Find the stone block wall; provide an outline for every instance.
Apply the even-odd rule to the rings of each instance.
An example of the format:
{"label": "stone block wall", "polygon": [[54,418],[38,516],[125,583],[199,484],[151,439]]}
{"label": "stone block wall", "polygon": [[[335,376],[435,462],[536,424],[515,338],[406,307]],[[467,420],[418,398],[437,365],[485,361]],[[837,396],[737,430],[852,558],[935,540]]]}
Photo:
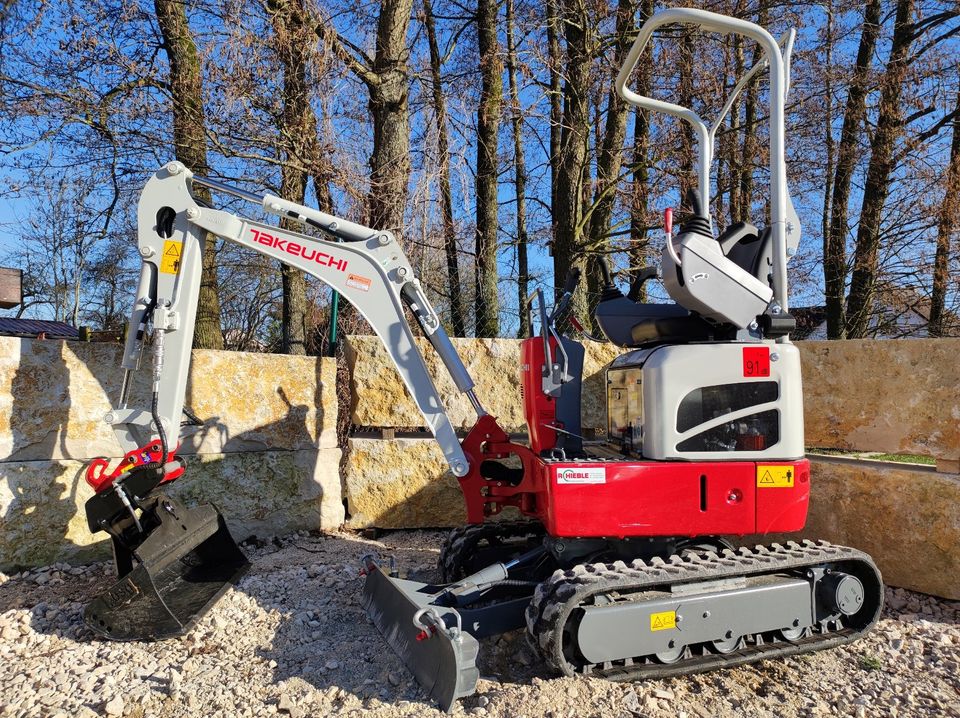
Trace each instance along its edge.
{"label": "stone block wall", "polygon": [[[339,469],[341,453],[336,440],[336,364],[332,359],[209,351],[194,351],[185,405],[204,422],[202,426],[183,430],[181,453],[188,457],[189,470],[176,486],[186,498],[215,502],[226,515],[236,538],[281,533],[304,528],[335,528],[344,521]],[[0,338],[0,570],[64,560],[80,560],[110,554],[103,534],[89,535],[82,504],[93,494],[83,478],[86,465],[95,457],[121,458],[122,453],[111,428],[102,419],[119,393],[121,347],[116,345]],[[134,396],[144,396],[147,386],[134,386]]]}
{"label": "stone block wall", "polygon": [[[186,405],[204,421],[203,426],[184,430],[182,452],[190,458],[191,470],[177,484],[183,497],[218,503],[239,538],[310,528],[361,527],[400,528],[456,526],[464,521],[463,497],[436,444],[421,432],[423,421],[378,340],[365,336],[345,340],[353,431],[343,448],[336,443],[336,366],[333,359],[207,351],[194,352]],[[890,583],[960,600],[960,398],[960,339],[800,343],[804,369],[806,437],[813,459],[813,491],[805,536],[824,538],[868,550]],[[120,387],[120,346],[0,338],[0,568],[106,556],[104,542],[87,531],[82,506],[90,492],[81,474],[95,456],[118,457],[119,447],[102,419]],[[525,433],[520,396],[518,340],[453,340],[476,382],[478,398],[510,433]],[[584,375],[583,427],[602,431],[605,425],[605,368],[618,352],[608,345],[588,343]],[[419,344],[456,428],[465,432],[475,420],[472,406],[450,381],[426,341]],[[816,448],[913,453],[936,457],[937,468],[840,459],[815,455]]]}

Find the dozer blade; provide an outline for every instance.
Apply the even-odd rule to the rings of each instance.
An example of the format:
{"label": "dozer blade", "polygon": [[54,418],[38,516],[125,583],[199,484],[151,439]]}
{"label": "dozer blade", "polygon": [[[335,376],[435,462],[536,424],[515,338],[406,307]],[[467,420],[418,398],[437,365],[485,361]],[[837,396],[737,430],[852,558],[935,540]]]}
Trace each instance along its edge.
{"label": "dozer blade", "polygon": [[112,640],[155,640],[175,637],[188,632],[225,591],[249,567],[249,562],[232,538],[221,514],[212,504],[189,509],[165,495],[158,495],[155,503],[139,517],[147,537],[134,548],[114,535],[114,548],[119,580],[87,606],[84,616],[86,623],[95,631]]}
{"label": "dozer blade", "polygon": [[385,573],[371,559],[365,559],[364,565],[367,575],[363,592],[363,605],[368,615],[391,647],[414,675],[421,686],[442,710],[449,712],[456,699],[473,694],[480,674],[475,662],[480,648],[476,638],[461,629],[459,616],[455,609],[431,605],[438,589],[427,584],[393,578]]}

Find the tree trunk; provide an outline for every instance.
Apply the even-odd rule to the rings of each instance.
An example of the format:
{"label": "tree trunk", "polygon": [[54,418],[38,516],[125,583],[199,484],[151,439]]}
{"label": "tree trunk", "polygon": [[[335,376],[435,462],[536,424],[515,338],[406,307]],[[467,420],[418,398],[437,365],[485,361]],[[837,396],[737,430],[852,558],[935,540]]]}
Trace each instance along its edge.
{"label": "tree trunk", "polygon": [[[631,45],[631,35],[636,29],[635,17],[636,7],[634,0],[620,0],[617,7],[616,26],[616,45],[610,79],[610,89],[608,93],[606,118],[597,158],[597,178],[591,214],[589,220],[590,253],[607,259],[610,249],[609,239],[619,177],[622,165],[624,143],[628,117],[628,106],[618,95],[613,85],[615,78],[624,62]],[[589,297],[587,307],[590,318],[600,295],[602,280],[597,262],[590,262],[587,274]]]}
{"label": "tree trunk", "polygon": [[498,136],[502,106],[503,84],[503,70],[497,38],[497,0],[478,0],[477,23],[481,78],[481,90],[477,119],[476,222],[476,294],[475,299],[476,337],[496,337],[499,333],[499,299],[497,282],[498,178]]}
{"label": "tree trunk", "polygon": [[821,229],[825,251],[830,224],[830,205],[834,167],[834,139],[832,130],[833,114],[833,29],[834,21],[833,0],[828,0],[825,9],[827,13],[827,23],[825,43],[825,63],[823,76],[824,92],[824,113],[826,117],[825,127],[825,168],[824,175],[825,181],[822,206]]}
{"label": "tree trunk", "polygon": [[[187,21],[184,4],[175,0],[154,0],[155,10],[170,68],[169,83],[172,101],[174,153],[177,159],[196,173],[203,175],[210,174],[207,162],[201,62]],[[222,349],[224,345],[221,327],[216,264],[217,244],[213,235],[207,234],[204,241],[203,262],[193,345],[198,348]],[[208,190],[198,187],[195,192],[199,199],[209,201]]]}
{"label": "tree trunk", "polygon": [[[268,6],[275,34],[275,47],[283,69],[283,106],[280,121],[280,145],[285,157],[281,170],[280,196],[303,205],[309,173],[316,165],[317,134],[316,119],[310,101],[310,95],[307,83],[307,71],[309,67],[312,29],[307,26],[303,0],[269,0]],[[306,280],[303,272],[281,262],[282,291],[281,352],[289,354],[303,355],[307,353],[307,311]],[[298,231],[302,229],[300,225],[289,220],[281,220],[281,225],[290,230]]]}
{"label": "tree trunk", "polygon": [[[562,125],[563,117],[563,96],[560,73],[561,53],[559,40],[560,22],[558,6],[559,0],[546,0],[547,24],[550,115],[550,156],[549,160],[551,175],[551,201],[550,206],[552,213],[558,205],[557,195],[561,158]],[[556,234],[556,221],[553,220],[551,230],[550,250],[552,255]]]}
{"label": "tree trunk", "polygon": [[410,134],[408,100],[409,88],[408,68],[409,50],[406,37],[414,0],[383,0],[380,4],[377,28],[375,56],[372,61],[337,33],[329,20],[322,20],[314,25],[313,30],[359,79],[365,83],[369,94],[368,105],[373,122],[373,148],[370,158],[370,189],[367,199],[367,223],[376,229],[399,230],[403,225],[411,167],[409,152]]}
{"label": "tree trunk", "polygon": [[512,129],[514,145],[515,181],[517,228],[516,246],[518,275],[517,280],[519,321],[518,338],[524,338],[530,334],[530,326],[529,314],[524,310],[529,288],[527,245],[526,204],[526,169],[522,135],[522,112],[517,75],[517,48],[514,32],[514,0],[506,0],[507,65],[512,117]]}
{"label": "tree trunk", "polygon": [[830,215],[829,231],[824,240],[823,258],[827,323],[827,334],[829,339],[840,339],[845,337],[845,323],[844,300],[847,269],[846,262],[846,245],[848,229],[848,208],[852,178],[856,163],[859,137],[866,112],[867,83],[879,31],[881,0],[871,0],[864,11],[863,26],[854,71],[848,91],[840,139],[838,143]]}
{"label": "tree trunk", "polygon": [[[697,147],[692,126],[685,121],[680,121],[680,167],[679,188],[681,204],[687,203],[688,190],[697,188],[698,184],[696,169],[697,165]],[[694,30],[685,26],[682,31],[682,36],[679,42],[679,63],[678,104],[685,107],[691,107],[693,103],[693,64],[695,55],[694,40]]]}
{"label": "tree trunk", "polygon": [[403,227],[411,168],[409,139],[410,135],[408,102],[409,80],[407,64],[409,53],[407,34],[412,8],[412,0],[385,0],[381,3],[377,31],[376,52],[370,74],[364,78],[370,94],[369,107],[373,121],[373,149],[370,159],[370,190],[367,203],[369,224],[374,228],[398,231]]}
{"label": "tree trunk", "polygon": [[889,192],[890,177],[894,167],[894,149],[902,129],[901,96],[909,62],[908,54],[912,39],[913,0],[898,0],[891,50],[884,76],[876,126],[871,142],[871,153],[863,195],[863,201],[857,235],[850,291],[847,303],[847,338],[864,338],[868,333],[878,269],[877,260],[880,241],[880,226],[882,210]]}
{"label": "tree trunk", "polygon": [[452,334],[459,337],[466,336],[465,326],[466,314],[460,277],[456,231],[453,212],[446,105],[441,82],[441,58],[437,41],[434,15],[431,0],[424,0],[424,21],[427,33],[430,54],[433,106],[437,121],[439,176],[444,244],[447,268]]}
{"label": "tree trunk", "polygon": [[944,197],[941,204],[938,220],[937,244],[934,262],[933,279],[929,325],[929,335],[935,337],[944,336],[946,332],[944,317],[945,302],[948,285],[948,273],[951,244],[951,236],[960,225],[960,87],[956,99],[956,113],[952,122],[952,140],[949,167],[946,176]]}
{"label": "tree trunk", "polygon": [[555,227],[555,238],[553,255],[555,294],[559,298],[566,275],[573,264],[581,262],[584,176],[587,168],[591,125],[589,110],[590,68],[591,61],[590,42],[591,19],[585,6],[575,0],[564,0],[562,19],[567,51],[559,169],[557,175],[555,204],[553,208]]}
{"label": "tree trunk", "polygon": [[[650,146],[650,130],[649,115],[647,111],[638,108],[634,110],[633,161],[632,191],[630,211],[630,248],[631,282],[647,263],[649,211],[650,186],[649,182]],[[649,47],[640,58],[636,80],[637,93],[645,97],[650,95],[652,83],[652,72],[651,51]],[[641,0],[639,20],[641,24],[653,15],[656,0]],[[646,301],[646,290],[644,287],[638,300],[642,302]]]}

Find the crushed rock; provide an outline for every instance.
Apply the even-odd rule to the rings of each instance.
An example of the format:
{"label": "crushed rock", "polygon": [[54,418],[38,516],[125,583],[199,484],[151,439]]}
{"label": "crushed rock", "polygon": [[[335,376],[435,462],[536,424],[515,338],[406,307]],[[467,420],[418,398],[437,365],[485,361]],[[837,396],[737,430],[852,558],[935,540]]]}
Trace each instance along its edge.
{"label": "crushed rock", "polygon": [[[112,568],[104,563],[75,568],[62,564],[0,576],[0,718],[67,715],[178,718],[185,716],[302,718],[311,715],[385,718],[442,717],[369,622],[358,600],[363,586],[357,567],[365,553],[394,554],[402,570],[428,577],[435,568],[442,532],[391,532],[375,542],[350,534],[310,535],[303,532],[245,547],[253,566],[186,638],[152,643],[114,643],[97,638],[81,622],[85,602],[112,583]],[[479,692],[454,706],[453,716],[481,715],[493,718],[632,718],[711,718],[803,716],[930,716],[960,718],[960,603],[888,587],[884,614],[875,631],[853,645],[778,661],[673,679],[619,684],[592,678],[555,678],[528,652],[522,631],[481,641]]]}

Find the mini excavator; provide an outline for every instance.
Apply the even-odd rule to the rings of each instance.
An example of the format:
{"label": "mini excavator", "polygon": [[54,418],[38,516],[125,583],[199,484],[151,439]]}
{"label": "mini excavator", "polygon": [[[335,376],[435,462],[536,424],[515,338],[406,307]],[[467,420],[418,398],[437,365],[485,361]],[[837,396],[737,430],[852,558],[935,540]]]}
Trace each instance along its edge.
{"label": "mini excavator", "polygon": [[[469,525],[451,531],[441,549],[437,584],[404,579],[374,556],[363,557],[363,603],[370,618],[430,696],[445,710],[475,690],[480,638],[522,628],[545,663],[557,673],[627,680],[675,676],[829,648],[855,640],[877,622],[882,606],[882,578],[868,555],[853,549],[812,541],[735,548],[725,537],[802,530],[806,519],[811,476],[804,449],[800,356],[788,337],[795,324],[788,311],[786,265],[799,243],[800,226],[788,194],[784,156],[784,112],[793,30],[778,41],[756,24],[696,9],[667,9],[644,23],[615,84],[626,103],[688,122],[698,138],[698,187],[689,200],[693,213],[674,233],[669,217],[659,276],[673,303],[642,303],[642,288],[657,272],[643,271],[624,296],[609,273],[594,317],[608,340],[625,349],[606,372],[608,428],[605,440],[586,440],[581,429],[580,406],[584,346],[562,332],[580,273],[572,271],[552,312],[539,289],[525,303],[536,331],[521,343],[521,383],[530,443],[517,443],[484,410],[472,382],[395,236],[269,195],[261,196],[195,174],[175,161],[155,173],[145,186],[138,207],[139,249],[143,264],[123,356],[125,375],[119,405],[106,416],[128,454],[112,472],[103,460],[89,466],[87,479],[96,492],[86,505],[89,528],[111,535],[119,580],[87,606],[84,619],[98,633],[118,641],[174,637],[187,631],[249,565],[215,506],[186,507],[170,495],[169,486],[185,470],[174,439],[181,422],[206,233],[215,234],[313,275],[351,301],[383,343],[463,490]],[[711,127],[689,108],[636,94],[627,82],[656,29],[676,23],[755,41],[764,56],[739,82]],[[764,229],[738,222],[716,236],[708,211],[714,135],[739,92],[763,69],[769,69],[770,221]],[[458,438],[418,349],[406,308],[476,412],[477,422],[462,440]],[[253,202],[266,212],[319,231],[319,238],[244,218],[197,201],[192,190],[198,186]],[[147,408],[129,407],[131,379],[140,371],[153,379]],[[490,521],[509,506],[523,518]]]}

